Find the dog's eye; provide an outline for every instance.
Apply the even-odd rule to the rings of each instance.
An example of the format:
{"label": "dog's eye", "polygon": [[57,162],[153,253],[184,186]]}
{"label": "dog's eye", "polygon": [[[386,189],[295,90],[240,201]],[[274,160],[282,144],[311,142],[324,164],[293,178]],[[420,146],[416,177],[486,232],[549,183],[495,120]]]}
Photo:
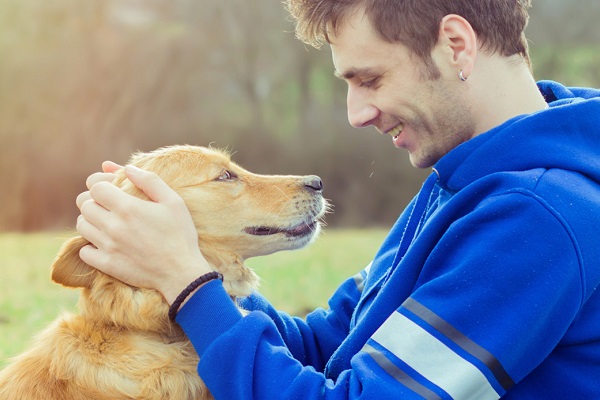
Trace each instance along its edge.
{"label": "dog's eye", "polygon": [[222,172],[222,174],[216,179],[219,181],[228,181],[236,178],[236,175],[233,173],[229,171],[226,170]]}

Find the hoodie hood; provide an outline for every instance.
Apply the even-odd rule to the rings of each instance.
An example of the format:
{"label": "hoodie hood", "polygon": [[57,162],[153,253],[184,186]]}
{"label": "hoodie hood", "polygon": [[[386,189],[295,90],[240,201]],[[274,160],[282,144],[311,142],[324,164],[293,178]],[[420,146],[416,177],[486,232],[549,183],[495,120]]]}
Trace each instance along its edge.
{"label": "hoodie hood", "polygon": [[493,129],[474,138],[460,145],[443,157],[434,167],[439,175],[438,185],[449,191],[456,192],[476,180],[493,173],[504,171],[523,171],[541,167],[546,168],[558,168],[578,172],[600,182],[600,90],[581,88],[568,88],[555,82],[541,81],[537,85],[549,105],[548,109],[531,114],[518,116]]}

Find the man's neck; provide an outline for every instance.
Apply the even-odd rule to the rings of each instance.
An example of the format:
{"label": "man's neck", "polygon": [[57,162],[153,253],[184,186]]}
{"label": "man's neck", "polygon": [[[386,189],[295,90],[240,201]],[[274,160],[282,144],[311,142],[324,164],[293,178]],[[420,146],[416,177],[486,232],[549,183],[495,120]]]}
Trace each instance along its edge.
{"label": "man's neck", "polygon": [[490,57],[480,57],[473,73],[472,86],[474,104],[477,104],[476,111],[479,116],[479,123],[476,130],[477,134],[482,134],[516,116],[535,112],[545,109],[547,105],[539,90],[526,62],[519,56],[503,57],[495,55]]}

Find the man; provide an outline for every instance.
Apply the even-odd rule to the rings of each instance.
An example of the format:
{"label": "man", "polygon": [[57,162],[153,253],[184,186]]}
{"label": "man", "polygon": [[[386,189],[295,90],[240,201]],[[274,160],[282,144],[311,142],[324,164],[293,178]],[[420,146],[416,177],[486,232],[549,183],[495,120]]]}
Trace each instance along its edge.
{"label": "man", "polygon": [[[250,296],[244,306],[254,311],[243,319],[216,279],[200,287],[179,310],[177,319],[202,357],[197,369],[216,398],[298,399],[410,399],[425,398],[484,399],[600,398],[600,295],[596,289],[600,281],[600,246],[596,235],[600,228],[600,91],[570,88],[551,82],[534,83],[524,33],[529,0],[344,0],[288,0],[288,7],[297,21],[298,37],[316,46],[327,41],[331,48],[336,75],[348,82],[348,117],[353,127],[375,126],[381,133],[391,134],[395,146],[406,149],[414,166],[435,168],[416,197],[401,215],[368,268],[345,282],[331,298],[329,310],[316,310],[303,321],[279,314],[259,295]],[[77,230],[94,244],[81,250],[82,260],[129,283],[158,289],[170,304],[191,281],[209,271],[195,243],[195,234],[182,201],[153,174],[129,168],[126,173],[155,202],[145,202],[129,197],[107,183],[116,165],[104,164],[105,173],[92,175],[88,181],[89,190],[77,199],[82,212]]]}

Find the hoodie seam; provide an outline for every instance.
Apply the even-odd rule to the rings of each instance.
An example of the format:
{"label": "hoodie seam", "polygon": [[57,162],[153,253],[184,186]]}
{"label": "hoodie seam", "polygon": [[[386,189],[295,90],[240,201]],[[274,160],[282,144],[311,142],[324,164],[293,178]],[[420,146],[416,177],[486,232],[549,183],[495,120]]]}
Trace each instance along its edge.
{"label": "hoodie seam", "polygon": [[[560,224],[571,241],[571,244],[576,255],[578,262],[581,296],[579,304],[580,304],[580,309],[584,304],[584,300],[587,296],[585,272],[583,258],[577,239],[573,230],[563,216],[542,197],[538,195],[533,191],[529,189],[515,188],[490,197],[490,198],[497,197],[508,194],[513,194],[522,195],[535,201],[539,204]],[[536,189],[542,177],[547,171],[547,170],[539,176],[540,177],[534,187]]]}

